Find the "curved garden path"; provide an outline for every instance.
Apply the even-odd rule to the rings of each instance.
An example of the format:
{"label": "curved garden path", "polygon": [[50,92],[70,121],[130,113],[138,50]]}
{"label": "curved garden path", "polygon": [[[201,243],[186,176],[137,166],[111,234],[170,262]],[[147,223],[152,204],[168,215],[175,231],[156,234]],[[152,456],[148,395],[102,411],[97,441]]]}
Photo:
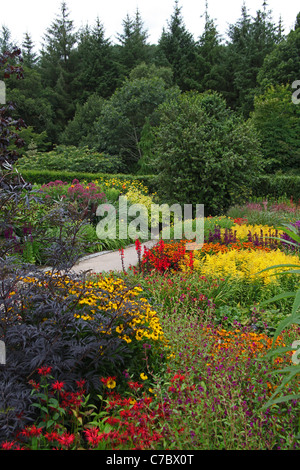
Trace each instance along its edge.
{"label": "curved garden path", "polygon": [[[122,271],[122,264],[120,255],[119,250],[108,252],[99,253],[82,258],[72,269],[73,272],[78,273],[88,271],[95,273],[114,271]],[[134,245],[124,248],[124,266],[126,270],[127,270],[131,264],[133,266],[138,264],[138,258],[136,250]],[[142,244],[142,254],[145,245],[149,249],[156,244],[159,240],[150,240]]]}

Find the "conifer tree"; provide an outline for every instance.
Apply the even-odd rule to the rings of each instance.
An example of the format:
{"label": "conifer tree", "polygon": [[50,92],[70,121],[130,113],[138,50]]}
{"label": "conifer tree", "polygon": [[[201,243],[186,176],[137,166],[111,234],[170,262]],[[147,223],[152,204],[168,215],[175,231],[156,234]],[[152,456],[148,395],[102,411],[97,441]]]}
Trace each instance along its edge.
{"label": "conifer tree", "polygon": [[142,19],[138,9],[137,8],[134,19],[127,14],[123,22],[123,32],[117,35],[117,37],[119,44],[117,48],[118,54],[118,58],[123,70],[123,75],[127,76],[133,68],[144,62],[148,62],[150,55],[150,46],[147,41],[148,37],[148,34],[144,27]]}
{"label": "conifer tree", "polygon": [[235,107],[241,111],[244,117],[248,117],[253,108],[255,94],[257,90],[257,76],[266,56],[272,51],[279,40],[279,32],[278,28],[273,22],[271,18],[271,12],[267,10],[267,3],[264,1],[262,10],[258,10],[254,19],[249,15],[245,2],[242,7],[241,17],[235,24],[230,26],[229,31],[230,42],[228,47],[229,57],[232,63],[233,69],[233,90],[235,94]]}
{"label": "conifer tree", "polygon": [[105,37],[105,31],[103,25],[97,17],[95,24],[92,28],[87,25],[79,31],[78,46],[75,55],[75,60],[76,76],[74,80],[74,85],[76,88],[76,101],[81,104],[85,103],[90,95],[96,93],[105,98],[109,97],[114,91],[118,82],[119,73],[117,64],[114,59],[113,50],[110,40]]}
{"label": "conifer tree", "polygon": [[200,66],[201,83],[201,87],[203,91],[211,89],[212,90],[220,91],[225,88],[224,81],[224,75],[225,77],[223,62],[224,50],[224,46],[221,45],[221,39],[214,21],[210,16],[208,12],[208,2],[206,2],[205,15],[204,14],[205,20],[204,31],[200,36],[198,42],[198,50]]}
{"label": "conifer tree", "polygon": [[31,36],[27,31],[24,35],[24,39],[22,45],[22,53],[24,64],[26,67],[31,68],[35,67],[37,63],[38,59],[37,53],[34,50],[34,44],[32,40]]}
{"label": "conifer tree", "polygon": [[291,86],[294,81],[299,80],[300,62],[300,14],[298,14],[295,25],[295,29],[291,30],[286,37],[282,39],[280,43],[273,49],[271,53],[266,56],[258,74],[258,79],[259,91],[262,92],[266,91],[268,87],[276,85],[287,85]]}
{"label": "conifer tree", "polygon": [[73,83],[74,77],[74,47],[76,43],[77,37],[74,31],[73,21],[69,19],[70,14],[65,2],[61,2],[60,13],[47,30],[44,39],[43,47],[41,52],[40,69],[42,78],[42,82],[45,89],[44,94],[47,98],[52,106],[55,118],[53,139],[58,140],[60,134],[63,130],[67,122],[73,117],[75,110]]}
{"label": "conifer tree", "polygon": [[7,26],[3,25],[2,25],[1,29],[0,40],[0,53],[5,53],[5,52],[13,50],[16,46],[14,42],[12,41],[11,36],[11,32]]}
{"label": "conifer tree", "polygon": [[178,4],[178,0],[176,0],[173,13],[169,22],[167,30],[164,28],[158,44],[159,50],[166,60],[166,65],[170,65],[173,71],[174,81],[180,88],[183,91],[187,91],[191,89],[199,89],[200,86],[199,81],[200,77],[199,72],[199,59],[197,52],[196,43],[191,33],[186,29],[181,12],[181,8]]}

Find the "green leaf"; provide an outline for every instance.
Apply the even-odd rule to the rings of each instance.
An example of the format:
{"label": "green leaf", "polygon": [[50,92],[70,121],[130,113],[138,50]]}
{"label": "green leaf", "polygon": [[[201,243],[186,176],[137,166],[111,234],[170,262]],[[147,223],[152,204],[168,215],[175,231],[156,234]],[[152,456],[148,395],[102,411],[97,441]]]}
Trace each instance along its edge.
{"label": "green leaf", "polygon": [[51,420],[48,420],[46,424],[46,428],[48,429],[49,428],[54,424],[55,424],[55,421]]}
{"label": "green leaf", "polygon": [[300,289],[299,289],[296,294],[294,302],[292,308],[292,318],[294,318],[296,316],[297,312],[300,307]]}
{"label": "green leaf", "polygon": [[275,296],[270,299],[264,301],[259,304],[260,306],[264,306],[270,303],[275,302],[282,299],[287,298],[295,297],[295,292],[284,292],[286,293],[279,294]]}
{"label": "green leaf", "polygon": [[293,322],[298,323],[300,323],[300,318],[298,319],[292,319],[292,316],[290,315],[281,321],[276,330],[274,334],[273,341],[273,346],[276,340],[279,335],[287,326],[292,324]]}
{"label": "green leaf", "polygon": [[52,407],[59,407],[59,401],[53,397],[51,397],[48,402],[48,404]]}
{"label": "green leaf", "polygon": [[292,400],[296,400],[300,398],[300,394],[293,395],[291,394],[289,395],[288,395],[274,399],[271,399],[265,404],[263,406],[264,409],[269,407],[275,404],[286,402]]}

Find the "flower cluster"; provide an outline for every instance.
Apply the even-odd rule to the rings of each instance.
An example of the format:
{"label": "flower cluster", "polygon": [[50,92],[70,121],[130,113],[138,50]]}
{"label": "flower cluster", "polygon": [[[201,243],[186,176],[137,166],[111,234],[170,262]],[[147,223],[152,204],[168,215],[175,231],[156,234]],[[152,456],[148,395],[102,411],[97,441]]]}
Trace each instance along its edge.
{"label": "flower cluster", "polygon": [[263,225],[248,225],[244,224],[239,222],[234,224],[230,229],[224,227],[224,229],[217,225],[209,233],[205,238],[206,243],[216,243],[229,246],[240,244],[246,242],[250,242],[256,247],[267,247],[271,249],[276,249],[280,243],[275,239],[281,236],[282,232]]}
{"label": "flower cluster", "polygon": [[[113,427],[104,437],[107,443],[107,448],[114,450],[128,448],[136,450],[146,450],[153,449],[163,438],[163,433],[159,431],[159,426],[155,425],[166,418],[171,411],[166,409],[160,404],[156,405],[152,398],[145,394],[140,398],[136,399],[132,398],[123,398],[117,394],[113,394],[108,397],[108,403],[105,411],[114,413],[105,421]],[[143,384],[129,382],[134,390],[142,389]]]}
{"label": "flower cluster", "polygon": [[278,282],[278,276],[274,276],[274,273],[279,273],[289,268],[276,268],[261,272],[266,269],[276,265],[289,264],[299,264],[299,258],[291,255],[287,255],[278,249],[269,252],[253,250],[230,250],[226,252],[219,252],[213,255],[207,254],[204,257],[197,253],[195,255],[194,265],[195,269],[200,271],[202,275],[209,276],[225,277],[230,276],[234,278],[243,279],[250,281],[260,280],[265,284]]}
{"label": "flower cluster", "polygon": [[81,183],[76,179],[74,179],[71,185],[65,182],[58,180],[45,184],[41,186],[41,194],[47,199],[51,198],[54,200],[58,196],[66,202],[75,205],[79,211],[83,211],[93,222],[97,207],[101,203],[106,202],[106,196],[102,189],[93,182],[85,184]]}
{"label": "flower cluster", "polygon": [[237,241],[236,243],[232,243],[231,245],[227,245],[219,243],[204,243],[202,247],[201,248],[201,253],[204,254],[211,254],[220,252],[224,253],[229,251],[232,250],[258,250],[271,251],[271,248],[270,248],[266,246],[256,245],[252,243],[254,242],[241,242]]}
{"label": "flower cluster", "polygon": [[[187,253],[186,246],[186,240],[182,240],[178,242],[173,242],[165,243],[164,240],[160,240],[159,243],[150,249],[144,248],[144,253],[141,262],[141,269],[143,273],[148,273],[152,271],[156,271],[160,273],[163,273],[167,271],[174,272],[180,270],[180,266],[182,262],[185,262]],[[192,252],[190,252],[187,259],[187,265],[192,268],[193,265],[193,256]]]}
{"label": "flower cluster", "polygon": [[[219,357],[221,352],[222,357],[226,351],[228,353],[227,358],[234,357],[236,361],[237,358],[247,360],[249,357],[254,358],[266,353],[271,349],[273,340],[268,336],[266,334],[253,332],[246,328],[236,328],[233,330],[227,330],[223,328],[214,328],[208,327],[205,334],[213,346],[210,351],[210,360]],[[276,346],[285,347],[282,336],[281,335],[276,341]],[[280,362],[282,360],[276,359],[275,361]]]}

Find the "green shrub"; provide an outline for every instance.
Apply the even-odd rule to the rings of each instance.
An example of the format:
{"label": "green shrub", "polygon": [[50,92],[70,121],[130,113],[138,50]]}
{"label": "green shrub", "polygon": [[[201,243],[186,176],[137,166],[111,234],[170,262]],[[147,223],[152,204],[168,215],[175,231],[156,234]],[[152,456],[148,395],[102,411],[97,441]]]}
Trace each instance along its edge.
{"label": "green shrub", "polygon": [[262,150],[266,164],[265,169],[266,173],[273,173],[279,170],[296,170],[299,166],[300,155],[299,140],[300,108],[293,103],[291,97],[291,86],[288,84],[268,88],[264,94],[255,97],[255,108],[252,114],[251,119],[261,140]]}
{"label": "green shrub", "polygon": [[255,177],[254,184],[252,188],[252,192],[253,196],[262,197],[268,197],[268,199],[271,197],[277,199],[284,196],[290,199],[292,197],[295,202],[300,200],[300,175],[295,175],[291,174],[287,175],[283,174],[275,174],[271,175],[259,175]]}
{"label": "green shrub", "polygon": [[33,155],[24,155],[18,162],[18,167],[20,171],[23,169],[38,169],[60,171],[74,171],[94,173],[104,172],[113,173],[117,173],[124,170],[123,166],[119,157],[100,153],[86,147],[79,148],[72,146],[59,145],[49,152],[38,152]]}
{"label": "green shrub", "polygon": [[260,171],[260,147],[258,139],[253,127],[249,122],[243,122],[238,116],[228,109],[222,97],[215,93],[202,93],[190,92],[181,95],[178,99],[162,104],[159,110],[161,114],[160,123],[156,130],[155,155],[155,161],[158,171],[157,180],[159,196],[170,204],[176,203],[183,204],[205,204],[205,215],[217,215],[225,212],[232,204],[237,203],[247,196],[251,188],[254,175]]}

